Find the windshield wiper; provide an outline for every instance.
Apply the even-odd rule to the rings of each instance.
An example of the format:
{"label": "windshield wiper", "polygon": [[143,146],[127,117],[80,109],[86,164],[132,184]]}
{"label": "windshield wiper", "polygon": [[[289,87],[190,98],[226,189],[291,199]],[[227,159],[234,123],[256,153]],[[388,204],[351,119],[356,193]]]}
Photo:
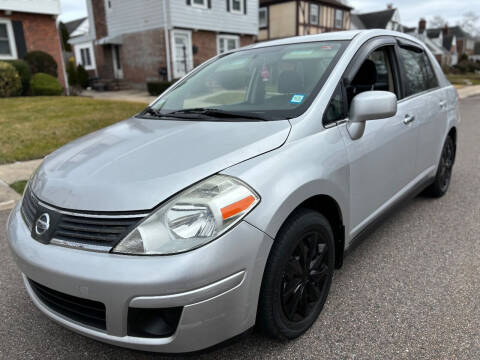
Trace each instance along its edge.
{"label": "windshield wiper", "polygon": [[247,119],[263,121],[268,121],[268,119],[259,115],[253,114],[246,114],[242,112],[234,112],[217,109],[211,108],[193,108],[189,109],[179,110],[171,112],[165,114],[167,115],[190,114],[204,115],[209,117],[231,119],[235,118],[240,119]]}
{"label": "windshield wiper", "polygon": [[167,113],[163,113],[160,111],[150,106],[147,106],[140,114],[141,116],[146,115],[150,115],[156,118],[170,118],[191,119],[191,117],[183,116],[179,114]]}

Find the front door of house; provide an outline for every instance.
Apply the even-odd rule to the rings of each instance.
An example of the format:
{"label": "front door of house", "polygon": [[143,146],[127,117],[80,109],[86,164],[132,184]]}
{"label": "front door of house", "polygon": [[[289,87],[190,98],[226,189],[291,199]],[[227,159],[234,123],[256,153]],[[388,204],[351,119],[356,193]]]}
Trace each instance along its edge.
{"label": "front door of house", "polygon": [[113,66],[115,79],[123,79],[123,72],[121,60],[120,51],[120,46],[118,45],[113,45],[112,48]]}
{"label": "front door of house", "polygon": [[183,76],[187,73],[193,68],[192,47],[191,32],[183,30],[172,30],[173,56],[173,74],[175,78],[179,78]]}

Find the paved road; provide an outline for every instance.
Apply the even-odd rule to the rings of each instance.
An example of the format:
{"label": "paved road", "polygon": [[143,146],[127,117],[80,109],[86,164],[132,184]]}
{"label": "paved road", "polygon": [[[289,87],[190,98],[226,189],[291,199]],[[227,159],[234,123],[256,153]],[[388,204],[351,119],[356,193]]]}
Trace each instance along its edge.
{"label": "paved road", "polygon": [[[310,331],[298,340],[286,343],[272,341],[253,334],[232,345],[200,356],[204,358],[248,359],[257,358],[340,359],[480,359],[480,97],[462,100],[463,121],[461,125],[458,158],[450,191],[444,198],[437,200],[417,198],[397,212],[354,250],[345,261],[344,267],[336,272],[331,292],[323,313]],[[129,359],[153,359],[159,356],[126,350],[102,344],[75,334],[58,326],[38,312],[29,300],[22,286],[20,276],[11,259],[6,245],[4,225],[7,217],[6,212],[0,215],[0,359],[28,358],[57,359],[96,358]]]}

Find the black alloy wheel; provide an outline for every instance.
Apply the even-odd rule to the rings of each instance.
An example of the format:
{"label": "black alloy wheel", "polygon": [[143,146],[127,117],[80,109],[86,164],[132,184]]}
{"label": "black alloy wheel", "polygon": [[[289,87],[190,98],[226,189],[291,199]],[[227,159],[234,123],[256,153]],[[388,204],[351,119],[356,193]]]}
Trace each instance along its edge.
{"label": "black alloy wheel", "polygon": [[333,275],[335,263],[335,242],[330,224],[322,214],[310,209],[297,209],[285,222],[275,239],[270,253],[264,273],[257,314],[257,324],[267,335],[279,339],[292,339],[298,337],[310,328],[320,314],[328,295]]}

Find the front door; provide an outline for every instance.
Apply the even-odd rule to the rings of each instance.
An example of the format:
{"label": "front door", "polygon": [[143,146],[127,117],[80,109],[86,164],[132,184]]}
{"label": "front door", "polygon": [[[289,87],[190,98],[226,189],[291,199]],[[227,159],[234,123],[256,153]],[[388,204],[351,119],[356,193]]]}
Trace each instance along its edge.
{"label": "front door", "polygon": [[[394,202],[414,179],[417,142],[417,131],[415,123],[405,120],[409,115],[408,110],[401,101],[398,105],[397,114],[390,118],[368,121],[363,135],[357,139],[352,139],[346,125],[341,127],[349,158],[350,168],[350,225],[349,234],[351,239],[357,235],[374,219]],[[380,90],[394,92],[399,99],[400,91],[398,72],[395,59],[394,46],[382,46],[369,53],[366,58],[353,61],[362,61],[362,65],[348,87],[347,95],[349,104],[354,96],[360,92],[372,90]]]}
{"label": "front door", "polygon": [[192,44],[191,35],[191,31],[181,30],[172,30],[172,42],[173,72],[174,78],[178,78],[182,77],[188,73],[193,67]]}
{"label": "front door", "polygon": [[119,45],[112,45],[112,51],[113,63],[114,75],[115,79],[123,79],[123,72],[121,60],[120,47]]}

